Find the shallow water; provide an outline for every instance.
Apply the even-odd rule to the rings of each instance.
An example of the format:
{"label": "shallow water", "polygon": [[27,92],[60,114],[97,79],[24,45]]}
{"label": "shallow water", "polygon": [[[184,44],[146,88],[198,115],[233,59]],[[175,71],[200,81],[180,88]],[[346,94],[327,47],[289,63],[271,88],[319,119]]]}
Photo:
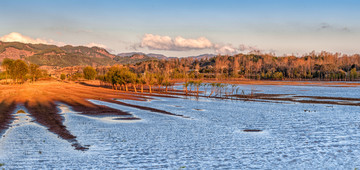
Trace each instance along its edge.
{"label": "shallow water", "polygon": [[[113,120],[117,117],[102,117],[86,116],[72,111],[65,105],[60,104],[61,113],[65,119],[64,123],[72,134],[76,136],[79,143],[90,146],[88,151],[76,151],[68,141],[59,138],[44,127],[32,121],[27,114],[18,115],[11,126],[0,139],[0,163],[4,163],[4,169],[37,169],[41,168],[78,169],[177,169],[181,168],[192,169],[252,169],[256,168],[267,169],[352,169],[360,167],[360,109],[356,106],[348,106],[316,104],[250,102],[201,98],[197,100],[193,98],[184,99],[170,98],[155,98],[155,100],[143,101],[120,100],[124,102],[151,107],[168,111],[190,117],[189,119],[145,111],[129,107],[97,101],[91,101],[97,104],[102,104],[129,112],[142,119],[134,121]],[[354,93],[359,94],[359,88],[284,86],[249,86],[248,89],[254,88],[268,92],[304,95],[319,94],[323,96],[352,97],[357,97]],[[261,132],[243,132],[247,129],[261,130]]]}

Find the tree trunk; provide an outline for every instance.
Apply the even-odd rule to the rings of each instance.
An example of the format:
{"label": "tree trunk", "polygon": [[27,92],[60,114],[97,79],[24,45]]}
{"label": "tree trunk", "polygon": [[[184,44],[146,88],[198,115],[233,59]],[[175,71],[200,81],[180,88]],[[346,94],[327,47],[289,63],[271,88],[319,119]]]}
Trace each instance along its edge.
{"label": "tree trunk", "polygon": [[133,84],[133,87],[136,94],[137,92],[137,90],[135,84]]}
{"label": "tree trunk", "polygon": [[150,94],[152,93],[152,89],[150,84],[149,86],[149,90]]}
{"label": "tree trunk", "polygon": [[207,97],[209,97],[214,93],[214,89],[212,88],[211,87],[211,92],[209,96]]}
{"label": "tree trunk", "polygon": [[126,92],[128,92],[128,86],[126,84],[125,87]]}
{"label": "tree trunk", "polygon": [[6,78],[6,85],[7,83],[8,75],[6,70],[5,72]]}
{"label": "tree trunk", "polygon": [[141,93],[143,93],[143,85],[141,83]]}

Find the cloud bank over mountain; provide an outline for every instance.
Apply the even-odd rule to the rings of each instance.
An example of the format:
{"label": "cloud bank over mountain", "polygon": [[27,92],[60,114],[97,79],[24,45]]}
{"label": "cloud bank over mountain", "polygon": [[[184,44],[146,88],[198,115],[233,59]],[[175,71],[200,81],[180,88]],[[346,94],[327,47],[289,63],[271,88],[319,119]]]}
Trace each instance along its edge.
{"label": "cloud bank over mountain", "polygon": [[[185,51],[204,50],[208,50],[212,51],[217,54],[230,55],[236,54],[242,52],[249,52],[259,50],[255,47],[242,44],[238,46],[235,46],[231,44],[223,44],[211,42],[208,38],[204,37],[192,38],[186,38],[179,36],[174,37],[150,34],[145,34],[142,38],[140,43],[132,45],[132,49],[137,49],[159,50],[168,51]],[[22,33],[13,32],[11,33],[0,37],[0,41],[7,42],[16,42],[36,44],[44,44],[62,46],[68,45],[72,45],[50,39],[38,38],[34,38],[20,34]],[[111,52],[114,51],[105,45],[96,42],[92,42],[87,44],[83,44],[83,46],[90,47],[94,47],[94,46],[106,49]]]}
{"label": "cloud bank over mountain", "polygon": [[47,44],[49,43],[45,40],[37,38],[38,39],[34,39],[30,37],[22,35],[22,34],[16,32],[12,32],[12,33],[5,35],[1,37],[0,36],[0,41],[7,42],[20,42],[24,43],[41,44]]}
{"label": "cloud bank over mountain", "polygon": [[[12,32],[8,34],[0,37],[0,41],[7,42],[17,42],[35,44],[40,44],[55,45],[60,46],[71,45],[73,44],[69,44],[57,41],[50,39],[34,38],[27,36],[21,34],[21,33],[16,32]],[[106,49],[110,51],[113,51],[110,49],[105,45],[98,43],[92,42],[87,44],[86,44],[83,46],[90,47],[94,47],[94,46]]]}
{"label": "cloud bank over mountain", "polygon": [[177,51],[181,51],[200,50],[209,49],[214,50],[215,53],[220,54],[226,54],[230,55],[242,52],[258,50],[256,47],[249,46],[241,44],[238,48],[230,44],[223,45],[211,42],[208,38],[204,37],[194,38],[196,39],[190,38],[185,38],[181,36],[176,36],[178,37],[173,38],[169,36],[156,35],[152,34],[145,34],[142,39],[141,43],[133,45],[134,48],[147,48],[151,50],[156,50]]}
{"label": "cloud bank over mountain", "polygon": [[49,39],[48,40],[39,38],[32,38],[28,36],[23,35],[17,32],[12,32],[8,34],[1,37],[0,36],[0,41],[7,42],[19,42],[23,43],[40,44],[49,44],[61,46],[65,45],[65,43],[59,42]]}
{"label": "cloud bank over mountain", "polygon": [[105,45],[101,44],[92,42],[92,43],[87,44],[84,46],[89,47],[98,47],[106,49],[109,48]]}

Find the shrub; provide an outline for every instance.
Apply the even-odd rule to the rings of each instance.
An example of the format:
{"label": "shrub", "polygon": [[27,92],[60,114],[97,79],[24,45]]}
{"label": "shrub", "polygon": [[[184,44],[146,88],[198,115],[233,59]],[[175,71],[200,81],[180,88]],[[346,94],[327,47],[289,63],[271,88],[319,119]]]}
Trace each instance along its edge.
{"label": "shrub", "polygon": [[94,80],[96,77],[97,72],[96,71],[93,67],[89,66],[85,67],[83,70],[84,78],[88,80]]}
{"label": "shrub", "polygon": [[61,74],[60,77],[61,80],[65,80],[66,76],[65,74]]}

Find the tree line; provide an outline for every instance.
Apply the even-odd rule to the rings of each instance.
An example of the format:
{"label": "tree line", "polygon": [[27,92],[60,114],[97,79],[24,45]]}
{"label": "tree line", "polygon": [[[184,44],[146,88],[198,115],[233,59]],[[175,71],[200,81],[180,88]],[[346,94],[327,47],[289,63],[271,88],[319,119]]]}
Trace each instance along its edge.
{"label": "tree line", "polygon": [[167,92],[169,87],[170,87],[174,84],[170,82],[169,77],[163,74],[159,73],[152,73],[148,72],[140,73],[136,73],[126,66],[113,66],[103,75],[98,75],[97,78],[99,80],[104,84],[111,85],[112,88],[116,90],[120,90],[129,91],[130,87],[133,91],[137,92],[140,87],[141,94],[142,93],[144,92],[144,86],[146,86],[149,93],[152,93],[153,89],[154,86],[158,86],[156,90],[160,92],[162,90],[166,92]]}
{"label": "tree line", "polygon": [[83,69],[82,73],[78,72],[71,75],[61,75],[61,79],[77,80],[79,78],[84,78],[90,80],[99,79],[102,86],[109,86],[113,89],[127,91],[131,90],[137,92],[147,90],[151,93],[154,89],[167,92],[174,84],[174,82],[183,82],[184,92],[187,94],[192,92],[191,86],[197,92],[196,96],[199,96],[199,87],[208,87],[212,89],[210,95],[221,96],[223,90],[214,90],[225,88],[223,84],[208,84],[202,83],[202,80],[208,79],[212,80],[235,79],[277,80],[335,80],[350,81],[359,80],[360,58],[358,54],[351,56],[325,52],[317,53],[313,52],[300,57],[291,56],[277,57],[272,54],[239,54],[232,56],[223,56],[219,55],[211,58],[196,59],[192,58],[174,58],[166,60],[155,60],[142,62],[132,65],[127,65],[123,66],[119,65],[108,68],[95,68],[88,66]]}
{"label": "tree line", "polygon": [[28,64],[22,60],[18,59],[19,60],[15,60],[6,58],[2,61],[1,65],[4,71],[0,74],[0,79],[5,79],[7,84],[8,83],[8,79],[13,79],[12,83],[23,83],[27,80],[29,79],[33,82],[43,77],[48,77],[46,70],[41,70],[38,65],[34,64]]}
{"label": "tree line", "polygon": [[312,52],[299,57],[291,56],[278,57],[273,54],[239,54],[231,56],[224,55],[224,56],[219,55],[211,58],[196,59],[194,58],[176,58],[165,60],[152,61],[142,62],[135,65],[131,66],[137,73],[149,71],[155,73],[161,73],[168,74],[171,79],[177,79],[196,78],[200,79],[207,78],[225,79],[230,78],[238,78],[264,80],[329,80],[333,81],[337,80],[348,81],[358,80],[360,75],[358,71],[360,68],[360,54],[350,55],[342,55],[338,53],[323,52],[318,53]]}

